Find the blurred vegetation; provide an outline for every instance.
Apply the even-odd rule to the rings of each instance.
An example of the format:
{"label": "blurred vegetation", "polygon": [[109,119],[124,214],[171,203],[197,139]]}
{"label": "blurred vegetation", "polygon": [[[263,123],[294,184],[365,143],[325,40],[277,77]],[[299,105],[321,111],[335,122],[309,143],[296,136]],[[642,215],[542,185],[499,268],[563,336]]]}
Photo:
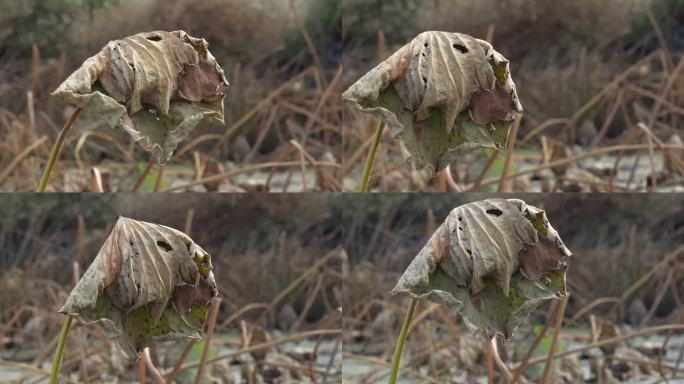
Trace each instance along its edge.
{"label": "blurred vegetation", "polygon": [[[668,41],[670,49],[684,49],[684,23],[681,22],[684,20],[684,0],[652,0],[647,2],[650,6],[653,14],[659,26],[662,30],[665,38]],[[635,40],[647,36],[653,45],[658,44],[656,38],[652,33],[653,28],[647,16],[643,13],[637,13],[632,19],[632,35]]]}
{"label": "blurred vegetation", "polygon": [[[208,0],[200,2],[185,0],[170,2],[158,0],[0,0],[0,56],[9,55],[30,59],[31,44],[37,44],[42,54],[47,57],[59,55],[60,51],[87,48],[91,50],[101,46],[109,40],[144,31],[159,29],[173,30],[184,29],[210,41],[212,51],[256,61],[279,50],[283,58],[307,49],[304,38],[292,21],[288,1],[274,0]],[[318,49],[324,51],[339,39],[341,24],[342,4],[337,0],[299,0],[294,2],[303,23]],[[256,28],[261,33],[254,33]]]}
{"label": "blurred vegetation", "polygon": [[391,1],[381,0],[344,0],[344,14],[342,20],[345,42],[353,42],[359,45],[370,41],[372,43],[378,31],[382,30],[391,41],[402,41],[411,37],[412,30],[406,26],[415,23],[415,15],[419,8],[427,3],[428,6],[437,4],[439,0],[395,0]]}
{"label": "blurred vegetation", "polygon": [[[225,70],[234,87],[240,87],[240,94],[230,96],[229,108],[242,108],[248,100],[260,98],[279,83],[314,63],[288,1],[278,0],[177,0],[172,2],[160,0],[0,0],[0,83],[0,87],[11,85],[18,89],[8,88],[0,95],[0,105],[14,111],[30,79],[31,45],[37,44],[43,62],[55,60],[62,52],[66,53],[65,74],[69,73],[109,41],[145,31],[182,29],[192,35],[204,38],[209,42],[211,51]],[[335,68],[341,55],[340,41],[342,5],[339,0],[298,0],[293,2],[301,22],[311,38],[323,65],[327,68]],[[49,80],[49,74],[44,73],[41,80]],[[239,83],[233,83],[236,75],[240,76]]]}
{"label": "blurred vegetation", "polygon": [[73,24],[77,22],[84,12],[92,17],[94,11],[105,6],[117,4],[119,0],[0,0],[0,52],[0,57],[9,54],[18,56],[30,54],[31,45],[35,43],[43,53],[51,57],[68,48],[72,42],[69,37]]}
{"label": "blurred vegetation", "polygon": [[[304,22],[304,26],[308,33],[314,37],[314,43],[324,66],[336,66],[340,59],[342,54],[341,36],[342,28],[343,1],[337,0],[309,0],[308,10]],[[296,33],[292,32],[288,35],[288,40],[293,48],[288,51],[302,51],[305,47],[302,35],[298,30]]]}

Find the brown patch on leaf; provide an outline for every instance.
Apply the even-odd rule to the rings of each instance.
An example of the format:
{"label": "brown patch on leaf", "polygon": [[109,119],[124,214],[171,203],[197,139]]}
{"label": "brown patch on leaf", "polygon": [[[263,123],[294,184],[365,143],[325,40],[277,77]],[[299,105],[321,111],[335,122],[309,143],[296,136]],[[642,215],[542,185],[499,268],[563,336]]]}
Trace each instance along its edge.
{"label": "brown patch on leaf", "polygon": [[521,271],[526,278],[533,280],[537,280],[543,276],[546,272],[558,270],[561,266],[561,261],[564,256],[561,250],[553,241],[541,236],[536,244],[526,244],[520,252],[520,267]]}
{"label": "brown patch on leaf", "polygon": [[450,248],[449,229],[448,225],[441,225],[438,229],[430,239],[427,246],[432,247],[433,251],[432,256],[435,264],[439,264],[443,260],[448,257]]}
{"label": "brown patch on leaf", "polygon": [[489,124],[503,120],[508,120],[511,115],[516,109],[515,105],[510,93],[503,88],[497,83],[494,90],[481,90],[472,95],[470,107],[472,119],[476,124]]}
{"label": "brown patch on leaf", "polygon": [[208,305],[211,299],[216,296],[216,292],[215,288],[208,284],[206,280],[200,279],[199,284],[195,285],[180,285],[176,286],[173,296],[176,307],[182,314],[186,314],[189,308],[195,305]]}
{"label": "brown patch on leaf", "polygon": [[224,82],[224,80],[218,70],[216,65],[201,60],[197,65],[186,64],[183,68],[179,81],[178,88],[178,96],[187,100],[196,102],[203,101],[212,101],[224,96],[228,88],[228,84]]}

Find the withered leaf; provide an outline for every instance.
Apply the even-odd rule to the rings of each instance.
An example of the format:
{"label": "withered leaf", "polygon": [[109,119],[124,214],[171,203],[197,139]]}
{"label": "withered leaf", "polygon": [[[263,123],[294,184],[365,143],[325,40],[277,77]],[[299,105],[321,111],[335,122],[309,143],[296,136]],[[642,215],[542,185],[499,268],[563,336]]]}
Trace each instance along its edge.
{"label": "withered leaf", "polygon": [[223,101],[228,85],[223,71],[209,51],[205,40],[192,37],[183,31],[168,32],[157,31],[137,34],[123,39],[109,42],[98,54],[88,59],[60,85],[53,95],[67,102],[79,106],[85,111],[101,117],[113,128],[118,127],[129,133],[144,149],[153,153],[159,163],[167,162],[177,146],[203,118],[209,118],[223,123]]}
{"label": "withered leaf", "polygon": [[60,309],[61,313],[76,316],[86,323],[95,322],[103,328],[109,337],[117,341],[127,358],[134,359],[145,347],[161,341],[183,338],[199,338],[210,301],[217,293],[209,254],[183,233],[172,228],[119,216],[98,254],[70,294],[65,305]]}
{"label": "withered leaf", "polygon": [[508,61],[487,42],[464,34],[432,31],[422,33],[354,83],[343,95],[344,99],[351,102],[362,111],[372,113],[388,125],[392,136],[399,139],[405,158],[420,168],[426,167],[436,173],[462,154],[484,147],[503,149],[505,146],[509,128],[522,110],[509,70]]}
{"label": "withered leaf", "polygon": [[566,294],[565,281],[566,261],[571,254],[549,223],[543,210],[533,207],[518,199],[490,199],[462,205],[454,209],[403,273],[392,292],[407,294],[415,298],[422,298],[452,307],[460,311],[466,323],[490,336],[501,333],[507,340],[523,320],[544,300],[561,297]]}

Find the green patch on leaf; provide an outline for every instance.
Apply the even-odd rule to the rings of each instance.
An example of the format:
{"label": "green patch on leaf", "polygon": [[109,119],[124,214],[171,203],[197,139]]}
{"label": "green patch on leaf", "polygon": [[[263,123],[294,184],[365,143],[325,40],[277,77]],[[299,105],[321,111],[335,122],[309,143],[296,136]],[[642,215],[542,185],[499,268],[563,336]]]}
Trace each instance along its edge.
{"label": "green patch on leaf", "polygon": [[505,86],[507,77],[506,74],[506,67],[508,66],[508,62],[496,62],[493,56],[488,61],[492,68],[496,79],[499,85],[503,87]]}
{"label": "green patch on leaf", "polygon": [[207,279],[210,271],[208,267],[205,264],[205,259],[204,255],[198,255],[200,254],[193,256],[193,260],[201,276],[205,279]]}
{"label": "green patch on leaf", "polygon": [[535,214],[528,212],[525,213],[526,218],[529,220],[532,225],[537,231],[540,234],[545,237],[549,236],[548,235],[548,229],[545,223],[544,218],[544,212],[540,211]]}
{"label": "green patch on leaf", "polygon": [[414,114],[403,107],[403,102],[394,86],[390,86],[381,93],[377,103],[373,105],[367,105],[368,108],[380,108],[392,111],[400,125],[387,121],[392,135],[400,139],[401,147],[406,159],[420,168],[426,167],[435,173],[443,168],[464,154],[482,148],[505,149],[507,136],[511,122],[499,122],[487,126],[475,124],[471,119],[468,111],[461,112],[450,132],[444,115],[436,109],[431,109],[429,117],[422,121],[416,121]]}
{"label": "green patch on leaf", "polygon": [[531,281],[525,278],[519,273],[515,273],[511,278],[510,294],[506,297],[494,279],[485,279],[485,287],[477,294],[471,295],[467,287],[458,286],[454,280],[438,265],[431,277],[428,285],[414,292],[418,296],[426,295],[428,299],[432,299],[449,305],[460,313],[468,326],[475,330],[483,331],[489,338],[498,333],[508,340],[518,327],[530,314],[540,304],[545,300],[561,298],[565,295],[565,270],[550,272],[539,282]]}

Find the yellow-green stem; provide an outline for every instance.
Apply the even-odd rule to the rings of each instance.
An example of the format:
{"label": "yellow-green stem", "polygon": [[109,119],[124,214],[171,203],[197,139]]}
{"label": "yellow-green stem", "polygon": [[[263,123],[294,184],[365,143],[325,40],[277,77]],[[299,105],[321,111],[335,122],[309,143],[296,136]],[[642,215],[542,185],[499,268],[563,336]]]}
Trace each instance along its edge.
{"label": "yellow-green stem", "polygon": [[368,156],[365,164],[361,180],[359,185],[358,192],[366,192],[368,188],[372,167],[379,144],[380,143],[385,124],[382,122],[380,122],[376,130],[373,141],[369,150]]}
{"label": "yellow-green stem", "polygon": [[397,381],[401,358],[403,350],[409,331],[411,321],[418,299],[412,298],[403,323],[397,343],[393,357],[391,368],[391,372],[389,382],[389,384],[396,384]]}
{"label": "yellow-green stem", "polygon": [[60,337],[54,357],[52,366],[50,379],[49,384],[57,384],[58,377],[62,360],[63,355],[64,347],[68,338],[68,334],[72,321],[72,316],[67,315],[65,322],[61,331]]}
{"label": "yellow-green stem", "polygon": [[52,149],[38,187],[37,192],[44,192],[46,188],[53,167],[61,151],[64,142],[74,123],[80,114],[81,110],[81,107],[76,107],[62,129]]}

